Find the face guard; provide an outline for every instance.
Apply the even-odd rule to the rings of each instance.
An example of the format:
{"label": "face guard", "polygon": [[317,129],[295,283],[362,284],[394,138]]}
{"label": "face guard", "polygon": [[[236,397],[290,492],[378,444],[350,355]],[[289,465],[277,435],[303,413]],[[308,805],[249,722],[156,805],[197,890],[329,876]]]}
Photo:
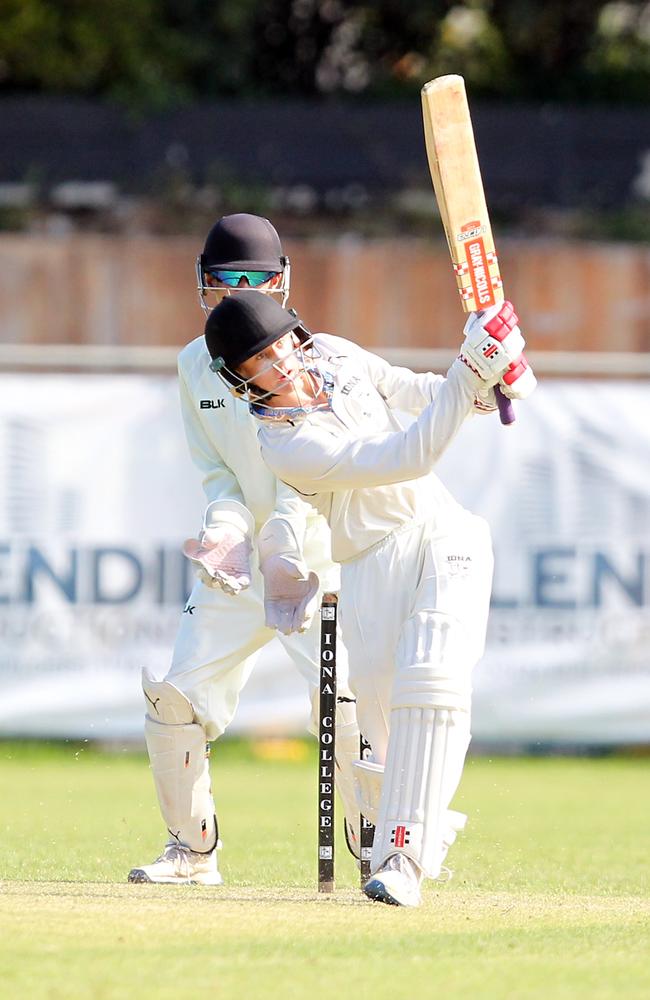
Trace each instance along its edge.
{"label": "face guard", "polygon": [[[312,334],[300,324],[278,340],[286,340],[287,348],[282,354],[262,365],[253,377],[247,378],[235,369],[228,367],[223,357],[216,357],[210,364],[209,368],[220,377],[231,393],[248,403],[252,413],[263,419],[284,420],[322,408],[323,404],[316,403],[326,381],[318,366],[318,362],[322,356],[313,342]],[[273,406],[273,399],[282,397],[271,389],[263,389],[255,380],[276,371],[279,380],[288,378],[295,384],[297,379],[301,378],[300,405],[291,407]],[[299,364],[291,371],[287,372],[285,365],[288,358],[295,358]]]}
{"label": "face guard", "polygon": [[313,377],[316,388],[316,395],[320,395],[325,392],[326,398],[324,402],[316,402],[315,397],[310,400],[306,398],[303,404],[291,407],[270,406],[260,402],[251,403],[249,407],[250,411],[256,418],[264,421],[287,422],[296,423],[304,419],[311,413],[324,410],[330,410],[334,384],[332,376],[328,372],[321,371],[317,368],[307,369]]}
{"label": "face guard", "polygon": [[[230,271],[234,275],[240,276],[248,271],[253,275],[258,275],[262,273],[260,269],[252,264],[250,268],[241,268],[236,270],[231,268],[222,268],[218,265],[212,266],[206,263],[203,253],[196,258],[195,268],[200,305],[207,317],[215,306],[225,297],[254,287],[260,292],[277,297],[281,305],[285,307],[290,291],[290,262],[287,256],[280,256],[281,270],[267,273],[280,273],[282,277],[278,285],[272,288],[258,287],[254,284],[255,278],[243,287],[223,285],[215,286],[208,283],[209,273],[218,270]],[[211,300],[206,300],[209,294]]]}

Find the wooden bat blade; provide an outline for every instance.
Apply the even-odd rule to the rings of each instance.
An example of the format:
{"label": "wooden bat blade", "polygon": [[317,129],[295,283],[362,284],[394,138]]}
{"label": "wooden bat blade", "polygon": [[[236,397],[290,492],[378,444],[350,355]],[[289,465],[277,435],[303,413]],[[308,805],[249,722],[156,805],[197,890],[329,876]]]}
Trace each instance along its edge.
{"label": "wooden bat blade", "polygon": [[[504,298],[502,284],[487,207],[464,82],[460,75],[447,75],[428,82],[421,90],[425,142],[431,177],[449,249],[462,306],[466,313],[490,307]],[[495,393],[502,423],[510,424],[516,419],[511,402],[496,386]]]}
{"label": "wooden bat blade", "polygon": [[503,290],[476,149],[464,82],[461,76],[451,75],[438,78],[424,85],[421,91],[426,149],[433,184],[449,248],[462,306],[466,312],[484,309],[503,299]]}

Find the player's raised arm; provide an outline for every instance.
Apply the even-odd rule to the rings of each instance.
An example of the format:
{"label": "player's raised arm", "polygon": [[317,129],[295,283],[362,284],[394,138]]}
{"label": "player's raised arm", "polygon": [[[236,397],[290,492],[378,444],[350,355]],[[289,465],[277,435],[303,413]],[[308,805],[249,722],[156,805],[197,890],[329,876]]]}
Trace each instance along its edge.
{"label": "player's raised arm", "polygon": [[386,485],[418,478],[428,473],[451,442],[473,407],[479,378],[459,361],[455,361],[441,384],[436,400],[428,405],[408,429],[359,437],[352,431],[334,435],[321,425],[304,424],[295,435],[284,436],[274,428],[261,425],[260,436],[263,457],[274,473],[307,495],[322,491],[341,491]]}
{"label": "player's raised arm", "polygon": [[[206,342],[216,370],[234,391],[244,397],[263,420],[260,438],[263,456],[274,473],[304,494],[380,486],[407,481],[427,474],[452,440],[473,406],[478,391],[495,385],[509,367],[521,357],[524,343],[510,304],[502,317],[501,311],[473,314],[458,359],[453,363],[445,379],[436,380],[437,392],[408,430],[359,435],[357,426],[341,419],[337,396],[328,389],[328,366],[341,360],[321,355],[317,344],[298,318],[269,299],[242,292],[234,302],[225,301],[210,316],[206,325]],[[350,377],[340,390],[343,397],[358,393],[363,373],[362,354],[353,354],[350,364],[342,368]],[[334,415],[330,422],[303,421],[306,413],[329,409]],[[378,392],[374,384],[365,404],[371,406],[372,394]],[[277,430],[279,423],[292,430]],[[314,360],[314,349],[321,360]]]}

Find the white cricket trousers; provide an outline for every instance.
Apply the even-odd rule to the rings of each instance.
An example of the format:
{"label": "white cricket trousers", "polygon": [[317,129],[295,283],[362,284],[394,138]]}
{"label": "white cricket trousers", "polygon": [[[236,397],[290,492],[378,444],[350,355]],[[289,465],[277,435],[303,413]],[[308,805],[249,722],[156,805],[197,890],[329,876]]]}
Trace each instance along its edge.
{"label": "white cricket trousers", "polygon": [[[392,533],[354,560],[342,564],[340,611],[344,642],[348,650],[350,686],[357,699],[357,715],[360,729],[370,743],[375,761],[384,765],[387,752],[393,691],[402,684],[411,664],[412,651],[419,641],[418,631],[426,630],[428,617],[444,617],[447,631],[445,637],[447,663],[451,657],[455,688],[466,696],[468,712],[471,698],[471,674],[484,649],[493,570],[493,556],[488,525],[483,519],[461,510],[453,530],[440,535],[430,523],[412,525]],[[421,644],[425,644],[428,638],[422,633]]]}
{"label": "white cricket trousers", "polygon": [[[236,713],[241,693],[253,670],[259,651],[274,638],[278,638],[307,684],[312,708],[311,730],[316,733],[318,707],[317,698],[319,670],[320,616],[316,614],[309,631],[286,636],[266,627],[263,600],[263,580],[256,564],[252,568],[252,582],[248,589],[234,596],[206,586],[197,580],[185,608],[175,643],[172,664],[165,678],[185,694],[192,704],[196,719],[205,729],[208,741],[215,740],[223,734]],[[340,642],[338,653],[339,692],[347,694],[347,656]]]}

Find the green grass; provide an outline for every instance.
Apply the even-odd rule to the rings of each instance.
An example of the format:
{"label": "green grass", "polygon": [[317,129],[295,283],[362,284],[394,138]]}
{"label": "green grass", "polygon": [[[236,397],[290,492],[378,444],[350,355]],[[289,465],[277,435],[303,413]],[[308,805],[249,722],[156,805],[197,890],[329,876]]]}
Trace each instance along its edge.
{"label": "green grass", "polygon": [[312,746],[296,759],[263,759],[252,746],[227,742],[214,748],[212,772],[221,821],[223,888],[129,885],[124,881],[130,866],[153,860],[163,843],[163,834],[145,757],[131,753],[102,754],[84,745],[36,746],[0,744],[0,826],[3,847],[0,875],[0,996],[16,998],[186,998],[208,993],[217,998],[308,998],[312,1000],[451,998],[647,998],[650,994],[650,884],[647,825],[650,760],[641,758],[569,759],[471,758],[455,805],[470,813],[470,823],[449,858],[457,874],[448,885],[428,883],[422,908],[413,911],[372,904],[357,891],[357,872],[339,837],[336,896],[329,898],[315,893],[315,754]]}

